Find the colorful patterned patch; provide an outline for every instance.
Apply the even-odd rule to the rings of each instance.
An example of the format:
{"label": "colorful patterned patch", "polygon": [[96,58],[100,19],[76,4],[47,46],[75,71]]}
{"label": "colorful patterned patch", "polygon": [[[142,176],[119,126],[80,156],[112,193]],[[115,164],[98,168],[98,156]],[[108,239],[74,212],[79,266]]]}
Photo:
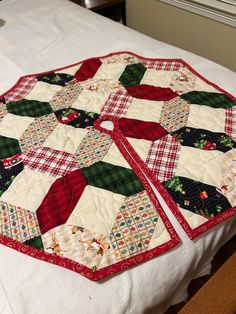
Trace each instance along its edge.
{"label": "colorful patterned patch", "polygon": [[67,83],[73,80],[74,78],[74,76],[68,74],[62,73],[47,73],[49,74],[44,74],[37,77],[38,82],[39,81],[42,81],[49,84],[56,85],[64,86],[68,84]]}
{"label": "colorful patterned patch", "polygon": [[139,64],[135,64],[127,65],[119,80],[126,89],[129,86],[136,85],[140,84],[146,70],[145,66],[141,63],[137,63]]}
{"label": "colorful patterned patch", "polygon": [[98,58],[94,58],[84,61],[79,69],[75,74],[74,76],[78,82],[84,81],[94,76],[101,65],[102,63],[100,59]]}
{"label": "colorful patterned patch", "polygon": [[225,133],[229,135],[235,142],[236,140],[236,107],[233,107],[225,109],[226,118],[225,121]]}
{"label": "colorful patterned patch", "polygon": [[127,53],[123,53],[125,54],[116,54],[109,56],[106,58],[101,59],[102,63],[107,64],[117,63],[128,64],[135,64],[140,62],[140,59],[138,57],[131,55]]}
{"label": "colorful patterned patch", "polygon": [[181,68],[178,72],[176,71],[171,81],[170,86],[174,91],[180,94],[188,92],[194,89],[197,77],[191,71],[186,68]]}
{"label": "colorful patterned patch", "polygon": [[35,213],[31,212],[19,207],[14,206],[5,202],[0,202],[0,233],[11,238],[18,241],[23,242],[32,238],[36,236],[40,235],[38,223]]}
{"label": "colorful patterned patch", "polygon": [[100,188],[105,189],[112,192],[123,195],[128,196],[132,195],[141,191],[144,189],[137,176],[132,170],[122,167],[103,162],[98,162],[89,167],[81,169],[86,179],[88,184]]}
{"label": "colorful patterned patch", "polygon": [[121,83],[116,81],[117,80],[109,79],[96,79],[92,78],[80,83],[81,86],[83,90],[92,91],[97,92],[103,94],[105,93],[106,94],[114,93],[122,89],[124,89]]}
{"label": "colorful patterned patch", "polygon": [[160,124],[169,132],[173,132],[187,125],[188,118],[190,110],[190,104],[187,102],[178,97],[175,98],[169,101],[165,102],[162,108],[160,119]]}
{"label": "colorful patterned patch", "polygon": [[40,147],[34,150],[31,150],[21,155],[25,167],[32,170],[36,170],[43,173],[47,173],[52,176],[63,176],[79,168],[74,155],[47,147]]}
{"label": "colorful patterned patch", "polygon": [[3,99],[0,99],[0,123],[1,121],[8,112],[7,109],[6,105]]}
{"label": "colorful patterned patch", "polygon": [[56,227],[66,222],[77,203],[83,192],[85,187],[87,184],[82,172],[78,169],[68,174],[63,177],[56,180],[52,185],[36,212],[39,223],[40,229],[43,234],[51,229]]}
{"label": "colorful patterned patch", "polygon": [[181,145],[186,146],[193,147],[204,150],[216,150],[224,152],[226,152],[232,149],[232,148],[236,148],[236,143],[224,133],[214,132],[202,129],[197,129],[189,127],[184,127],[175,132],[172,133],[176,138]]}
{"label": "colorful patterned patch", "polygon": [[134,119],[123,118],[119,119],[119,129],[123,134],[126,137],[149,140],[150,141],[155,141],[167,135],[168,133],[159,123],[149,122],[144,121],[135,119]]}
{"label": "colorful patterned patch", "polygon": [[146,162],[147,165],[154,174],[155,174],[159,181],[163,182],[173,177],[178,164],[179,157],[180,151],[180,145],[172,135],[168,135],[153,143],[150,149]]}
{"label": "colorful patterned patch", "polygon": [[4,159],[5,158],[10,157],[16,154],[21,153],[21,148],[20,148],[18,140],[13,138],[7,137],[0,135],[0,159]]}
{"label": "colorful patterned patch", "polygon": [[236,102],[234,101],[226,95],[221,93],[206,92],[200,91],[192,91],[187,93],[180,96],[181,98],[187,101],[191,104],[195,104],[207,106],[214,108],[229,108],[235,106],[236,106]]}
{"label": "colorful patterned patch", "polygon": [[212,218],[220,214],[226,210],[232,207],[228,200],[215,186],[209,185],[183,177],[176,176],[171,179],[163,183],[164,186],[177,204],[179,206],[194,213],[201,215],[207,218]]}
{"label": "colorful patterned patch", "polygon": [[43,144],[47,138],[52,132],[58,124],[58,122],[55,115],[53,114],[52,114],[47,116],[43,116],[39,118],[35,118],[34,122],[32,123],[24,133],[20,139],[19,142],[22,152],[25,152],[32,149],[35,149]]}
{"label": "colorful patterned patch", "polygon": [[3,193],[3,192],[7,190],[13,181],[16,177],[23,169],[23,163],[20,163],[16,165],[11,167],[12,168],[5,169],[4,165],[1,161],[0,163],[0,197]]}
{"label": "colorful patterned patch", "polygon": [[101,111],[101,115],[111,115],[117,117],[123,117],[126,113],[132,101],[132,97],[128,94],[126,90],[121,90],[116,93],[112,93],[109,97],[107,101],[103,107]]}
{"label": "colorful patterned patch", "polygon": [[34,76],[29,76],[27,77],[23,77],[14,89],[7,93],[5,97],[7,103],[10,102],[14,101],[18,101],[25,97],[33,88],[36,85],[37,81],[36,77]]}
{"label": "colorful patterned patch", "polygon": [[92,126],[93,126],[94,122],[99,118],[99,114],[92,112],[87,112],[83,110],[79,110],[72,108],[67,108],[69,109],[64,109],[54,112],[57,117],[58,121],[63,124],[67,124],[75,127],[82,128],[86,128]]}
{"label": "colorful patterned patch", "polygon": [[7,108],[8,112],[9,112],[16,115],[34,117],[39,117],[52,113],[52,109],[48,102],[42,102],[34,100],[32,100],[22,99],[22,100],[15,102],[11,102],[7,104]]}
{"label": "colorful patterned patch", "polygon": [[103,133],[93,128],[91,128],[80,144],[77,151],[76,151],[75,155],[77,159],[77,162],[80,168],[91,166],[94,163],[102,160],[109,150],[113,142],[110,136],[105,133]]}
{"label": "colorful patterned patch", "polygon": [[55,94],[50,102],[50,104],[53,110],[55,111],[71,107],[80,94],[82,89],[79,83],[74,83],[74,82],[70,84],[69,84],[63,88]]}
{"label": "colorful patterned patch", "polygon": [[178,96],[179,95],[169,88],[158,87],[150,85],[142,84],[138,85],[135,85],[129,86],[126,88],[128,92],[132,97],[140,99],[152,100],[161,101],[167,101],[174,98]]}
{"label": "colorful patterned patch", "polygon": [[158,216],[157,212],[150,199],[146,191],[143,191],[126,198],[125,201],[117,215],[115,224],[113,225],[112,230],[109,236],[114,251],[117,259],[120,260],[133,256],[139,253],[147,250],[157,222],[158,220]]}

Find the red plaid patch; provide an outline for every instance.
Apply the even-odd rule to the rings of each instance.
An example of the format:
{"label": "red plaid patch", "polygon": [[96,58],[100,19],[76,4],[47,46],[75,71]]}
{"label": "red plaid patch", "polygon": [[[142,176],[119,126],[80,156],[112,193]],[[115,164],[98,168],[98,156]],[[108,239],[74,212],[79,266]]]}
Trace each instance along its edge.
{"label": "red plaid patch", "polygon": [[40,147],[34,150],[31,150],[21,155],[22,159],[24,163],[25,167],[44,173],[46,172],[53,176],[63,176],[79,168],[74,155],[69,153],[56,150],[51,148],[45,147]]}
{"label": "red plaid patch", "polygon": [[126,113],[132,100],[132,97],[128,94],[126,90],[121,90],[115,93],[112,93],[103,107],[101,113],[101,115],[111,115],[117,117],[123,117]]}
{"label": "red plaid patch", "polygon": [[17,101],[25,97],[33,88],[37,82],[37,81],[36,77],[32,76],[27,76],[29,77],[24,77],[22,78],[17,86],[5,96],[4,97],[7,103],[14,101]]}
{"label": "red plaid patch", "polygon": [[225,124],[225,133],[231,137],[232,139],[236,141],[236,108],[234,107],[230,107],[232,108],[227,108],[225,111],[226,115]]}
{"label": "red plaid patch", "polygon": [[147,68],[156,69],[154,70],[172,71],[176,71],[183,67],[183,64],[179,62],[175,61],[167,61],[149,60],[145,60],[142,62]]}
{"label": "red plaid patch", "polygon": [[172,135],[168,135],[153,143],[150,149],[146,162],[147,165],[153,172],[161,182],[165,181],[173,177],[177,166],[179,157],[180,149],[180,145]]}

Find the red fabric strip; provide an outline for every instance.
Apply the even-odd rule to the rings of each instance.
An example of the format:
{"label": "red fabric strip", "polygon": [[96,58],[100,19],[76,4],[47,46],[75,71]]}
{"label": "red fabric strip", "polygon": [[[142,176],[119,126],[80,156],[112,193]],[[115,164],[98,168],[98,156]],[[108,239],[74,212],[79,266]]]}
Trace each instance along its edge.
{"label": "red fabric strip", "polygon": [[82,63],[82,64],[78,71],[74,75],[77,81],[79,82],[84,81],[88,79],[93,77],[96,73],[102,63],[100,59],[98,58],[92,58]]}
{"label": "red fabric strip", "polygon": [[155,141],[167,135],[168,133],[159,123],[143,121],[135,119],[124,118],[120,118],[122,119],[119,119],[119,129],[123,134],[126,137],[130,137],[140,139],[144,139],[152,141]]}
{"label": "red fabric strip", "polygon": [[126,89],[131,96],[140,99],[152,100],[161,101],[166,101],[174,98],[178,96],[180,96],[179,95],[169,88],[165,88],[144,84],[139,84],[141,85],[128,86]]}

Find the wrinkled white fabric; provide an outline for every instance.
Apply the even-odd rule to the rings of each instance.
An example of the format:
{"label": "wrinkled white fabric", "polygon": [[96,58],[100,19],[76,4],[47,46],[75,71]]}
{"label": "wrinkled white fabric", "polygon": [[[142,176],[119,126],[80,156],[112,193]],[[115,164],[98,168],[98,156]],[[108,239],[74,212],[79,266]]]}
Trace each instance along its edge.
{"label": "wrinkled white fabric", "polygon": [[[209,272],[211,260],[219,248],[235,233],[236,221],[235,217],[217,226],[194,241],[190,240],[184,232],[168,208],[163,205],[169,218],[182,239],[182,244],[170,251],[150,261],[100,282],[93,282],[72,271],[37,260],[19,253],[4,246],[0,246],[0,314],[45,314],[85,314],[118,314],[127,313],[140,314],[149,309],[156,308],[155,313],[162,313],[172,304],[182,301],[187,295],[186,288],[192,279],[205,274]],[[154,40],[86,10],[66,0],[3,0],[0,4],[0,19],[6,22],[0,28],[0,94],[8,89],[23,75],[45,71],[68,65],[92,56],[99,56],[112,52],[129,50],[148,57],[182,58],[208,79],[218,84],[236,96],[236,74],[229,70],[197,56]]]}

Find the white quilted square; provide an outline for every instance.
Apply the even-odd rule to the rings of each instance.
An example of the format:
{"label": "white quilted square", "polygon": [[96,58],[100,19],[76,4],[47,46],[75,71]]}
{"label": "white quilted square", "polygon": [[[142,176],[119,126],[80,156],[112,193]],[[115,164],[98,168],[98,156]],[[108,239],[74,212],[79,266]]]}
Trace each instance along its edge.
{"label": "white quilted square", "polygon": [[102,63],[102,65],[101,65],[96,73],[93,78],[96,79],[113,79],[114,81],[118,81],[121,75],[125,69],[126,65],[121,63]]}
{"label": "white quilted square", "polygon": [[131,167],[123,156],[118,148],[115,143],[113,143],[110,148],[106,155],[105,156],[102,160],[104,162],[110,163],[115,165],[131,169]]}
{"label": "white quilted square", "polygon": [[75,128],[71,126],[60,124],[57,125],[57,126],[49,136],[46,140],[43,146],[48,147],[62,151],[74,154],[83,139],[86,135],[88,131],[85,129],[79,128]]}
{"label": "white quilted square", "polygon": [[30,93],[25,96],[25,99],[31,100],[35,100],[45,102],[49,102],[53,97],[56,93],[62,89],[62,86],[54,85],[39,81],[30,92]]}
{"label": "white quilted square", "polygon": [[110,93],[108,92],[103,92],[99,91],[95,92],[96,91],[83,90],[78,96],[78,97],[74,103],[72,105],[73,108],[91,112],[95,112],[100,114],[102,108],[105,104],[107,99],[108,99]]}
{"label": "white quilted square", "polygon": [[17,139],[20,139],[24,132],[28,127],[34,120],[34,118],[21,116],[16,115],[9,113],[3,117],[3,118],[0,123],[0,135]]}
{"label": "white quilted square", "polygon": [[13,181],[7,191],[4,192],[1,197],[0,200],[25,209],[31,211],[35,212],[43,200],[52,184],[56,179],[55,177],[51,177],[38,172],[27,169],[24,169]]}
{"label": "white quilted square", "polygon": [[175,72],[173,71],[163,71],[159,70],[151,69],[148,68],[145,73],[140,83],[141,84],[145,84],[154,86],[159,87],[170,87],[170,84],[173,76]]}
{"label": "white quilted square", "polygon": [[103,189],[87,185],[81,197],[66,223],[66,225],[74,225],[81,226],[93,232],[106,235],[110,233],[118,212],[126,197]]}

